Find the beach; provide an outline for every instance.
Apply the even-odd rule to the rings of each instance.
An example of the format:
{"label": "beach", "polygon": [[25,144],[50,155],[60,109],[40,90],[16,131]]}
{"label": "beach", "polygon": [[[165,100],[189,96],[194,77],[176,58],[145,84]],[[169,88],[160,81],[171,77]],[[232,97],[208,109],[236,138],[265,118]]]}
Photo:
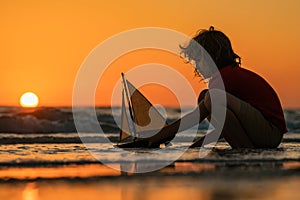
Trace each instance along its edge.
{"label": "beach", "polygon": [[[232,149],[225,141],[221,141],[213,148],[201,148],[188,149],[189,141],[192,139],[189,132],[183,132],[171,146],[163,148],[164,154],[160,154],[160,149],[148,149],[138,148],[121,153],[118,149],[113,146],[118,136],[117,130],[111,122],[107,110],[99,109],[97,111],[100,124],[105,120],[105,128],[110,127],[109,133],[101,134],[87,132],[80,135],[87,144],[83,144],[77,132],[68,132],[69,127],[65,128],[59,124],[70,120],[70,109],[46,109],[42,112],[30,112],[25,114],[7,109],[2,109],[0,119],[11,120],[23,120],[34,119],[36,123],[29,126],[38,128],[43,124],[46,128],[55,126],[59,132],[46,133],[9,131],[8,126],[6,133],[1,132],[0,157],[0,199],[10,200],[81,199],[198,199],[299,199],[300,193],[298,189],[300,185],[300,142],[298,110],[284,111],[290,133],[285,134],[281,145],[276,149]],[[177,110],[172,110],[167,113],[170,121],[179,116]],[[113,143],[105,143],[103,137],[107,137]],[[203,128],[199,127],[198,137],[203,134]],[[203,157],[199,154],[201,150],[207,154]],[[145,173],[137,173],[137,172],[149,171]],[[44,113],[38,116],[37,113]]]}

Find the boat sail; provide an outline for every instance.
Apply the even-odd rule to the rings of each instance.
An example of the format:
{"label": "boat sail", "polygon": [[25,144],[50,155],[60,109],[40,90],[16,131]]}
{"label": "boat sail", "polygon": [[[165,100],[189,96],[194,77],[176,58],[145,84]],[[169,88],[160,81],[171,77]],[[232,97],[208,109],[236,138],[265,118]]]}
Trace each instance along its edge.
{"label": "boat sail", "polygon": [[[144,135],[142,135],[144,131],[159,130],[163,127],[168,125],[165,118],[161,114],[141,92],[129,81],[125,77],[124,73],[122,73],[123,86],[122,95],[122,103],[121,124],[121,128],[120,133],[119,142],[122,142],[130,137],[132,141],[133,139],[139,137],[147,137]],[[125,101],[127,101],[128,113],[126,109]]]}

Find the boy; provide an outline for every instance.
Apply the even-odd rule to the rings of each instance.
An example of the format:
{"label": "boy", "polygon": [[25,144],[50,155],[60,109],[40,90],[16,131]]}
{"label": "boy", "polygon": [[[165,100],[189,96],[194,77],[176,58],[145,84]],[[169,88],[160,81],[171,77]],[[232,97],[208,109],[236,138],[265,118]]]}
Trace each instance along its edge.
{"label": "boy", "polygon": [[[224,138],[232,148],[276,148],[280,143],[284,134],[287,130],[282,108],[278,97],[276,93],[273,89],[262,77],[255,73],[240,67],[241,63],[240,57],[234,53],[229,38],[223,33],[214,29],[214,27],[210,27],[209,30],[202,30],[193,38],[186,47],[181,47],[182,53],[190,62],[195,62],[196,65],[195,70],[196,74],[203,77],[209,81],[208,90],[202,91],[198,100],[198,107],[192,112],[180,119],[162,129],[154,136],[144,139],[139,139],[130,145],[137,147],[156,147],[163,143],[171,140],[178,132],[188,128],[194,126],[193,117],[200,115],[199,123],[206,118],[210,119],[214,118],[211,108],[211,101],[210,97],[213,92],[216,95],[225,95],[226,101],[226,105],[220,103],[219,108],[223,108],[226,112],[224,125],[222,129],[213,131],[194,142],[191,147],[196,147],[216,141],[216,132],[221,130],[220,138]],[[201,45],[209,54],[217,66],[219,73],[215,73],[212,69],[205,68],[200,64],[199,53],[195,47],[195,42]],[[221,91],[220,83],[222,80],[224,84],[225,90]],[[132,147],[125,144],[118,147]],[[217,125],[219,121],[214,121]],[[180,125],[181,122],[185,124]]]}

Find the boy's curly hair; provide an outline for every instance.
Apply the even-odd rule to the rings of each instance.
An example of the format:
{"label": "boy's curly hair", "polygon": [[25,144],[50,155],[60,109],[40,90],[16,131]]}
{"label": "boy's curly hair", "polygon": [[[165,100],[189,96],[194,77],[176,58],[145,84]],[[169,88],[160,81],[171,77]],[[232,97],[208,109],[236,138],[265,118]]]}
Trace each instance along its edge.
{"label": "boy's curly hair", "polygon": [[212,25],[208,30],[200,30],[196,36],[191,40],[186,47],[180,45],[181,50],[181,54],[188,59],[188,62],[195,61],[196,63],[199,59],[197,57],[197,50],[195,42],[201,45],[210,55],[219,69],[229,66],[236,67],[241,65],[241,59],[233,50],[229,38],[222,32],[217,30],[216,31]]}

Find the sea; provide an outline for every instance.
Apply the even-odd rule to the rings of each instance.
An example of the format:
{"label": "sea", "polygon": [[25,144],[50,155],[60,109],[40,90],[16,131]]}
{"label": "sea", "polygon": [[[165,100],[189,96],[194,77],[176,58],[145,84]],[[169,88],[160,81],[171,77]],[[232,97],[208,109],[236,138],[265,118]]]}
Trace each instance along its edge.
{"label": "sea", "polygon": [[[36,108],[0,107],[0,199],[101,199],[130,199],[141,199],[147,195],[147,199],[167,198],[180,199],[189,197],[195,199],[280,199],[284,198],[299,199],[300,195],[298,191],[300,184],[300,109],[285,109],[284,113],[287,125],[288,131],[284,136],[282,143],[277,149],[233,149],[223,140],[214,145],[203,148],[188,148],[192,141],[206,133],[209,128],[209,124],[206,120],[198,126],[178,134],[177,138],[169,145],[154,149],[137,148],[128,150],[120,149],[113,145],[118,144],[119,132],[118,121],[120,120],[121,108],[105,108],[95,107],[96,121],[87,121],[90,114],[83,109],[79,115],[80,124],[84,125],[78,134],[71,107],[42,107]],[[168,122],[175,121],[187,111],[176,108],[166,108],[164,114]],[[95,132],[94,128],[100,125],[102,132]]]}

